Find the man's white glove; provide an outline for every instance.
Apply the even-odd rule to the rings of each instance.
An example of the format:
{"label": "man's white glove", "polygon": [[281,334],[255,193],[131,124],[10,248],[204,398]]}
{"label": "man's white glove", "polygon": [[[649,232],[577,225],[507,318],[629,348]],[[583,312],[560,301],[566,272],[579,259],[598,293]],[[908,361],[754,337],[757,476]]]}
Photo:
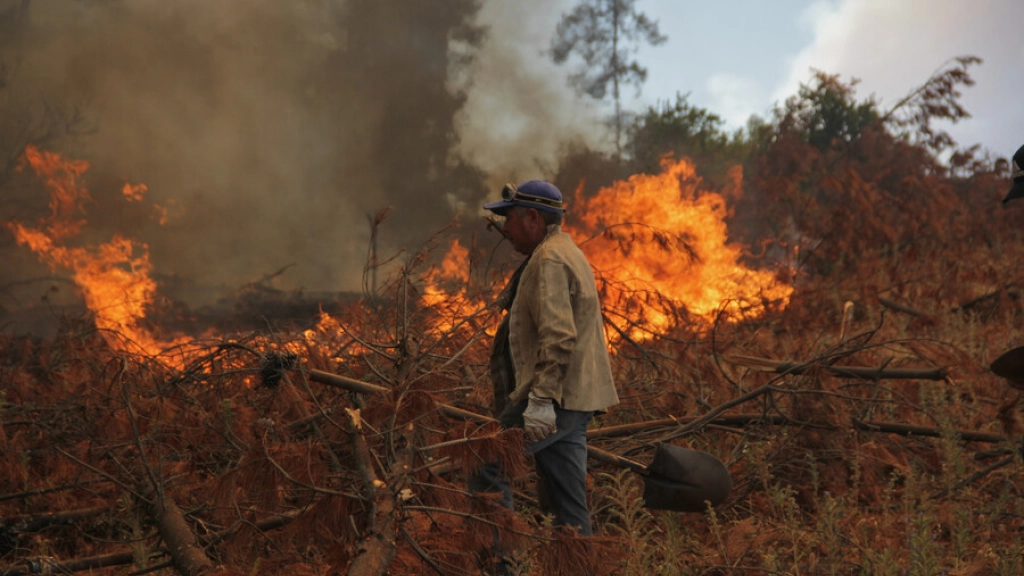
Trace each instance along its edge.
{"label": "man's white glove", "polygon": [[537,442],[549,436],[557,431],[556,416],[553,399],[536,397],[531,394],[529,398],[528,405],[523,415],[526,440]]}

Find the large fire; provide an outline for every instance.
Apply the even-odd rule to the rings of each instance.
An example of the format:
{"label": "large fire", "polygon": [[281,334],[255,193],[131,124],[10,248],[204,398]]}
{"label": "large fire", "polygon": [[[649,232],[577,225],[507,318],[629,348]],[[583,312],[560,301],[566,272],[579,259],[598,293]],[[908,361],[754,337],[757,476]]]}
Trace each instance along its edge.
{"label": "large fire", "polygon": [[[86,161],[66,160],[58,154],[28,146],[23,160],[45,184],[51,194],[50,213],[33,227],[17,222],[5,223],[20,245],[28,247],[45,263],[54,269],[62,267],[72,271],[72,279],[81,291],[86,304],[95,316],[95,325],[107,335],[109,340],[119,346],[129,343],[150,354],[156,354],[162,346],[139,323],[145,316],[146,307],[153,302],[157,284],[150,278],[151,266],[147,245],[116,235],[108,242],[92,247],[68,247],[67,242],[79,232],[84,224],[85,205],[90,199],[88,192],[77,180],[90,167]],[[144,188],[134,188],[133,199],[140,199]]]}
{"label": "large fire", "polygon": [[[565,227],[585,252],[599,278],[606,308],[620,313],[609,318],[618,328],[634,337],[662,333],[671,329],[680,309],[708,322],[724,313],[729,320],[762,316],[768,303],[780,307],[787,306],[793,288],[778,281],[776,272],[746,268],[740,261],[743,247],[728,242],[726,202],[722,194],[699,189],[693,166],[688,160],[666,161],[658,175],[635,175],[601,190],[592,198],[584,199],[578,194],[572,207],[578,225]],[[739,190],[741,175],[736,170],[731,187]]]}
{"label": "large fire", "polygon": [[439,267],[430,269],[426,274],[424,279],[425,283],[422,298],[425,304],[429,306],[437,306],[452,299],[453,294],[439,285],[441,284],[458,286],[455,296],[463,299],[466,295],[466,287],[469,281],[469,271],[470,267],[469,250],[461,245],[460,241],[454,240],[451,245],[448,252]]}
{"label": "large fire", "polygon": [[[589,199],[578,194],[569,208],[572,213],[564,228],[583,249],[596,273],[607,318],[620,333],[638,341],[669,332],[683,322],[705,324],[723,318],[729,321],[762,316],[768,304],[785,308],[794,288],[779,281],[775,272],[748,268],[741,263],[742,247],[728,242],[726,201],[722,194],[698,189],[698,181],[689,160],[666,161],[659,175],[637,175],[603,189]],[[464,289],[454,293],[438,286],[465,285],[469,278],[468,250],[455,241],[440,267],[430,273],[423,302],[434,307],[450,298],[464,298]],[[742,179],[738,170],[730,186],[738,191]]]}
{"label": "large fire", "polygon": [[[728,242],[726,199],[719,193],[699,190],[691,163],[667,160],[660,175],[637,175],[602,190],[589,199],[578,194],[570,207],[573,216],[565,227],[587,255],[597,275],[608,319],[619,333],[638,340],[667,333],[683,321],[710,322],[723,315],[730,320],[763,315],[767,305],[785,307],[794,288],[778,281],[774,272],[749,269],[740,262],[741,247]],[[81,231],[89,193],[77,181],[88,168],[88,162],[64,160],[60,155],[27,147],[23,164],[30,166],[51,192],[50,213],[33,227],[14,221],[5,224],[20,245],[28,247],[52,268],[68,268],[98,326],[120,347],[129,342],[152,355],[176,342],[159,341],[140,325],[158,289],[150,274],[152,269],[146,245],[117,235],[99,246],[71,246],[67,243]],[[448,331],[485,305],[479,294],[468,295],[470,251],[455,241],[441,265],[425,274],[421,293],[422,303],[438,311],[437,330]],[[147,189],[143,184],[125,184],[122,193],[127,202],[140,202]],[[328,328],[330,318],[323,318],[315,332]]]}

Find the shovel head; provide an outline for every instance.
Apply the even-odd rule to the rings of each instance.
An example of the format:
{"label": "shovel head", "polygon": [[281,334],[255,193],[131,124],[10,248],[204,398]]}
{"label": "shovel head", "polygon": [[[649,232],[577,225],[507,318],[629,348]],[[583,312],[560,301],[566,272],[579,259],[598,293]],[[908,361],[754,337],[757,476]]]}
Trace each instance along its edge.
{"label": "shovel head", "polygon": [[710,454],[673,445],[659,443],[654,458],[643,475],[645,508],[691,512],[704,512],[709,504],[717,505],[723,502],[733,490],[731,477],[724,463]]}
{"label": "shovel head", "polygon": [[1019,390],[1024,390],[1024,347],[1018,347],[1010,350],[999,356],[990,366],[992,372],[1006,379],[1009,385]]}

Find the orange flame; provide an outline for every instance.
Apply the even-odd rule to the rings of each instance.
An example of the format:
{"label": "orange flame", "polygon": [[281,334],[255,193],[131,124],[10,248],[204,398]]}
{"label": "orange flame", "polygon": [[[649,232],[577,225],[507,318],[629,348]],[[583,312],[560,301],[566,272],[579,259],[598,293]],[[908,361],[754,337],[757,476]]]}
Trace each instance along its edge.
{"label": "orange flame", "polygon": [[148,190],[147,185],[141,183],[139,184],[133,184],[126,182],[122,189],[122,193],[126,199],[125,200],[138,202],[142,200],[144,195]]}
{"label": "orange flame", "polygon": [[80,288],[87,306],[94,313],[96,326],[101,329],[120,334],[152,354],[159,350],[159,343],[138,323],[145,315],[146,306],[153,302],[157,284],[149,276],[152,268],[147,246],[116,235],[108,242],[92,248],[65,246],[65,240],[79,232],[84,223],[84,205],[90,198],[86,189],[78,184],[78,179],[89,167],[89,162],[63,159],[59,154],[39,150],[28,145],[23,159],[45,183],[51,194],[49,215],[41,219],[37,227],[29,227],[17,222],[9,222],[4,225],[13,232],[19,245],[28,247],[53,269],[64,266],[73,272],[73,281]]}
{"label": "orange flame", "polygon": [[443,333],[448,332],[461,325],[463,320],[484,308],[487,304],[480,295],[470,295],[470,272],[471,268],[470,251],[455,238],[439,267],[430,269],[424,276],[421,300],[423,304],[434,309],[437,314],[435,329]]}
{"label": "orange flame", "polygon": [[[594,197],[584,199],[578,191],[571,209],[579,224],[563,227],[582,248],[595,271],[602,294],[602,304],[607,317],[621,333],[637,341],[668,332],[688,321],[704,324],[721,317],[729,321],[763,316],[768,306],[786,307],[793,290],[776,271],[750,269],[741,262],[742,246],[728,241],[726,200],[722,194],[699,189],[693,165],[688,161],[667,159],[658,175],[636,175],[600,190]],[[441,264],[426,275],[422,302],[433,307],[452,306],[464,312],[470,304],[483,305],[467,297],[470,265],[469,251],[455,241]],[[731,174],[730,190],[740,191],[742,176],[738,169]]]}
{"label": "orange flame", "polygon": [[671,328],[680,308],[711,322],[723,308],[734,315],[754,317],[764,314],[766,301],[786,306],[794,288],[778,283],[773,272],[747,268],[739,262],[742,250],[739,245],[727,243],[726,204],[722,194],[697,190],[698,181],[691,162],[666,160],[658,175],[635,175],[601,190],[593,198],[581,199],[578,193],[573,209],[581,224],[577,227],[566,227],[587,255],[599,277],[605,306],[620,312],[612,320],[620,330],[636,338],[652,333],[662,333]]}
{"label": "orange flame", "polygon": [[[423,302],[429,306],[439,305],[453,298],[464,298],[469,280],[469,251],[456,239],[452,243],[445,257],[438,268],[431,268],[424,277],[425,284],[422,297]],[[441,283],[459,286],[458,291],[453,294],[439,287]]]}
{"label": "orange flame", "polygon": [[[660,175],[637,175],[601,190],[591,199],[577,198],[572,208],[580,224],[565,227],[586,253],[598,276],[606,313],[620,332],[638,340],[671,331],[685,317],[711,322],[724,310],[730,319],[761,316],[769,305],[786,307],[793,290],[770,271],[749,269],[740,262],[742,247],[728,242],[726,201],[720,193],[699,190],[692,164],[684,160],[664,162]],[[70,269],[99,328],[122,335],[151,354],[172,343],[158,341],[139,324],[156,294],[147,245],[116,235],[108,242],[94,247],[68,247],[67,240],[82,229],[88,193],[77,181],[88,168],[88,162],[66,160],[58,155],[29,146],[23,159],[44,182],[51,193],[50,213],[33,228],[17,222],[5,223],[20,244],[29,248],[50,266]],[[470,295],[470,251],[455,240],[442,264],[425,275],[421,302],[437,311],[435,328],[447,332],[484,307],[479,294]],[[308,344],[339,330],[325,314],[317,328],[304,334]],[[140,201],[147,190],[144,184],[125,184],[122,193],[128,201]]]}
{"label": "orange flame", "polygon": [[29,144],[19,167],[23,167],[25,163],[29,164],[40,178],[44,179],[50,192],[50,216],[40,221],[40,229],[46,231],[46,235],[55,241],[77,234],[85,222],[84,218],[75,218],[78,212],[84,213],[84,204],[91,200],[87,191],[77,185],[77,178],[89,168],[89,163],[84,161],[64,161],[59,154],[39,150]]}

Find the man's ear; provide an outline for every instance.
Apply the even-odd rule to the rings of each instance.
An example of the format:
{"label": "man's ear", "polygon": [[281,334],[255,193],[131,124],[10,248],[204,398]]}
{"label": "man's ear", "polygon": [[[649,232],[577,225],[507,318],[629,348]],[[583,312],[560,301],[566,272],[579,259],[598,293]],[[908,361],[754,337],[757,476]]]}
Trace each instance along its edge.
{"label": "man's ear", "polygon": [[540,214],[538,210],[534,208],[528,208],[527,213],[529,217],[531,225],[536,225],[539,223],[543,223],[543,218]]}

